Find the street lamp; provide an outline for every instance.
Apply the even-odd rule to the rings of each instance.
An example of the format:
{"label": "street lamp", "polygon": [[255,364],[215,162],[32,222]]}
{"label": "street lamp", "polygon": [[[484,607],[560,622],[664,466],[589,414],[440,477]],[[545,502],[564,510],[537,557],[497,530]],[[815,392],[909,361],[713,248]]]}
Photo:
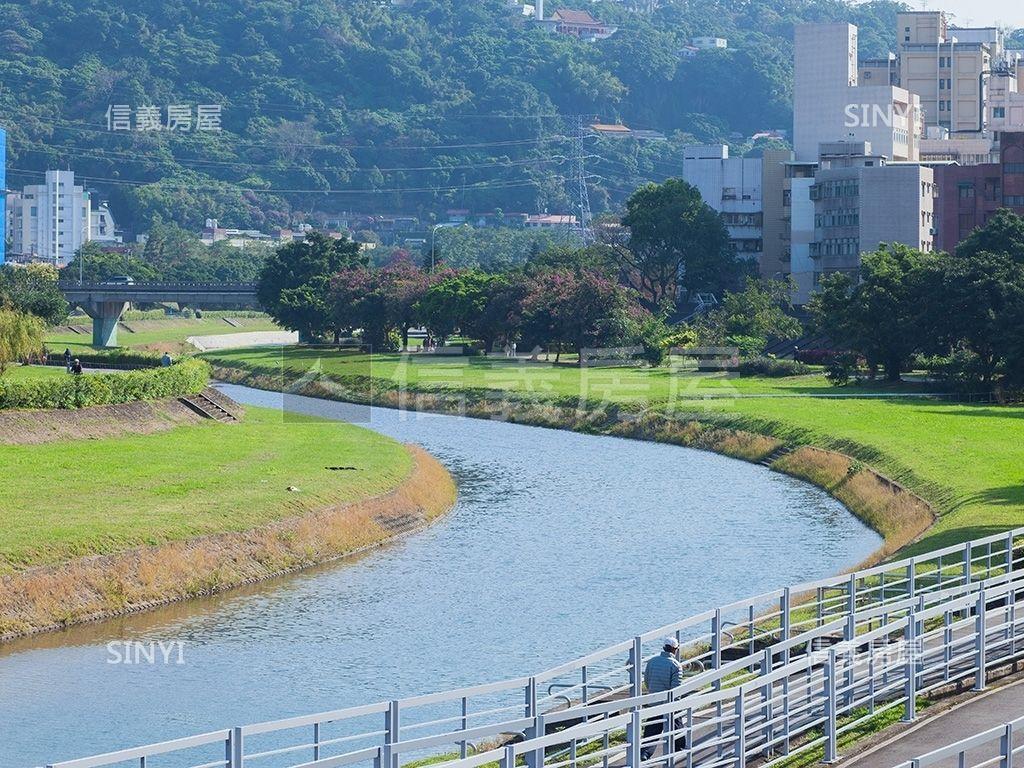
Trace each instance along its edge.
{"label": "street lamp", "polygon": [[435,239],[436,231],[440,228],[451,228],[461,226],[457,223],[453,222],[446,222],[442,223],[436,224],[431,228],[431,242],[430,253],[431,263],[430,272],[433,273],[435,268]]}

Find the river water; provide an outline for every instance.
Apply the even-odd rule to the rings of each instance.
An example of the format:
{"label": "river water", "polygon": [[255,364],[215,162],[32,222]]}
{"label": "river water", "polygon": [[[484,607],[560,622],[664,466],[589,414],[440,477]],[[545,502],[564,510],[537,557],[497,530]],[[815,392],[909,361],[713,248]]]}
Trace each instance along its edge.
{"label": "river water", "polygon": [[[366,409],[289,395],[285,410],[359,422],[400,440],[420,444],[445,463],[460,483],[457,507],[433,527],[362,556],[183,605],[0,646],[0,768],[31,766],[230,726],[527,674],[715,605],[786,584],[833,574],[864,559],[881,541],[834,500],[810,486],[755,465],[680,447],[446,416],[425,416],[384,409]],[[225,392],[245,404],[282,408],[281,395],[226,385]],[[153,663],[125,664],[125,642],[160,643]],[[301,420],[284,416],[289,428],[302,429]]]}

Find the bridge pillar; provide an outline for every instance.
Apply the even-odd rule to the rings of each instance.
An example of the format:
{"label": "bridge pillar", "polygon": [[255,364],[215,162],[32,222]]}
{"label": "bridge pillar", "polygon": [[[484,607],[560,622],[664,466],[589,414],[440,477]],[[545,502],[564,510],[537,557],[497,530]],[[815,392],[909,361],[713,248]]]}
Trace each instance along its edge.
{"label": "bridge pillar", "polygon": [[128,302],[110,301],[90,302],[82,307],[93,320],[93,333],[92,346],[97,347],[117,347],[117,327],[121,317],[128,306]]}

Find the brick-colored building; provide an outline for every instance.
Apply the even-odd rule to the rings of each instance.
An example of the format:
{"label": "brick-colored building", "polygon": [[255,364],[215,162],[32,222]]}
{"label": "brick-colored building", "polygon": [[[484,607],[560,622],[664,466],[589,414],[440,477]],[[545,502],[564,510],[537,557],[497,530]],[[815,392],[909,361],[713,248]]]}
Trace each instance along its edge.
{"label": "brick-colored building", "polygon": [[974,229],[984,226],[998,209],[1007,208],[1020,215],[1024,215],[1024,131],[1007,132],[1000,135],[1000,162],[969,166],[950,165],[935,169],[939,189],[938,212],[938,248],[951,253]]}

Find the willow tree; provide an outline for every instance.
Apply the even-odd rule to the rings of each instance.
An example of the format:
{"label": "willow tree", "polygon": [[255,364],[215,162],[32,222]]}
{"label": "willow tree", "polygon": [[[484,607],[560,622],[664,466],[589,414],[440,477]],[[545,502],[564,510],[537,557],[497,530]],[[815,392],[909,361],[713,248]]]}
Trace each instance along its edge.
{"label": "willow tree", "polygon": [[10,364],[42,352],[44,335],[46,330],[45,325],[41,319],[29,314],[9,309],[0,309],[0,375],[3,375]]}

